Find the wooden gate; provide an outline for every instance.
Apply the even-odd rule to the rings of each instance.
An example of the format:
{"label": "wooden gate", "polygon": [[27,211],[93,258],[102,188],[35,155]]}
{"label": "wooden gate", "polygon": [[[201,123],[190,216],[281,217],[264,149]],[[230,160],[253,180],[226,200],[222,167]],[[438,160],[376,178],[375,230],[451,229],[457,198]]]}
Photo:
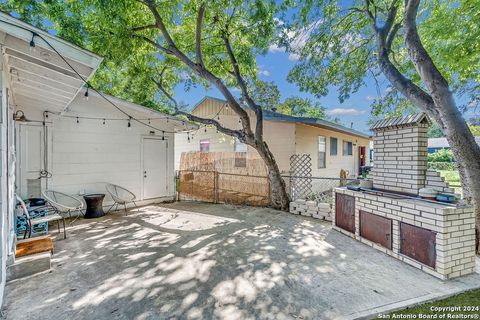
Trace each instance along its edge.
{"label": "wooden gate", "polygon": [[336,211],[335,214],[335,225],[343,229],[352,233],[355,233],[355,197],[347,195],[338,193],[336,193],[335,204]]}

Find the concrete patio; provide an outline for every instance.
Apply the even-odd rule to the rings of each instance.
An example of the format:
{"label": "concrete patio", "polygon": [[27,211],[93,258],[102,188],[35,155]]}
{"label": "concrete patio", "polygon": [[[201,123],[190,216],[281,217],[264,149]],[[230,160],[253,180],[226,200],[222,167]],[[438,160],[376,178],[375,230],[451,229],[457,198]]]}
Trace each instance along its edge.
{"label": "concrete patio", "polygon": [[480,275],[478,265],[476,274],[447,282],[443,282],[412,267],[332,230],[329,223],[263,208],[240,207],[183,202],[141,208],[140,212],[131,211],[126,218],[121,212],[98,219],[78,221],[67,230],[69,239],[55,241],[56,251],[53,257],[53,267],[50,272],[8,283],[3,311],[7,319],[157,319],[174,318],[211,319],[323,319],[367,317],[377,313],[449,295],[480,286]]}

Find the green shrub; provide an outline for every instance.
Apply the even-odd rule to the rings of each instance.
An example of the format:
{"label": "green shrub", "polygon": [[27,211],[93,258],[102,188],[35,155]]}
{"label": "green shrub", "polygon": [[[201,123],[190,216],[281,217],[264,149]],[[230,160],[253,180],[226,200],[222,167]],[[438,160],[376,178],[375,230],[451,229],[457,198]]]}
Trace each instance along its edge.
{"label": "green shrub", "polygon": [[442,170],[451,171],[456,170],[455,165],[453,162],[428,162],[428,169],[437,170]]}
{"label": "green shrub", "polygon": [[439,150],[438,150],[434,153],[428,154],[428,162],[454,162],[453,154],[451,150],[447,149],[441,149]]}

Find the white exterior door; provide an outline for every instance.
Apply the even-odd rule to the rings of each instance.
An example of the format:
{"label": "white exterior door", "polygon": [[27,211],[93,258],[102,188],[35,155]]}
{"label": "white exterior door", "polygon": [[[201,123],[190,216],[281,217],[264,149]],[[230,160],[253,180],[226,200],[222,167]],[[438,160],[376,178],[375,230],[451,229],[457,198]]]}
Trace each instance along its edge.
{"label": "white exterior door", "polygon": [[143,176],[143,199],[149,199],[166,196],[168,191],[167,188],[167,156],[168,144],[167,140],[164,140],[152,138],[143,138],[143,168],[142,172]]}
{"label": "white exterior door", "polygon": [[[47,188],[47,177],[40,178],[41,172],[43,170],[50,170],[48,161],[49,157],[45,157],[45,152],[51,153],[47,149],[45,144],[49,141],[48,127],[44,129],[41,125],[25,124],[17,124],[17,145],[19,165],[19,170],[17,170],[17,177],[18,181],[17,188],[23,198],[37,197],[41,196],[41,192]],[[44,139],[44,132],[47,132],[47,139]]]}

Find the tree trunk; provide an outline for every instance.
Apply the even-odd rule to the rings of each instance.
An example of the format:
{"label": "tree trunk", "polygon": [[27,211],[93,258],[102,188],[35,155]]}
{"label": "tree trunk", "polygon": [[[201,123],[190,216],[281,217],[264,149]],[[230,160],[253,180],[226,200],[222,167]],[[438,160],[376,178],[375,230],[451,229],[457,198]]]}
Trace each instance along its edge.
{"label": "tree trunk", "polygon": [[478,247],[480,227],[480,146],[476,144],[474,137],[456,105],[454,98],[447,81],[440,72],[424,47],[419,36],[416,25],[416,17],[420,0],[409,0],[405,2],[404,24],[405,34],[405,42],[411,60],[414,65],[417,72],[424,83],[435,106],[433,110],[429,108],[426,109],[427,114],[437,121],[442,128],[458,165],[460,171],[468,186],[467,190],[475,208],[476,216],[476,233],[477,253]]}
{"label": "tree trunk", "polygon": [[290,201],[288,193],[286,191],[286,186],[285,182],[281,176],[281,174],[273,155],[269,149],[267,144],[263,142],[254,147],[264,161],[267,167],[268,171],[269,184],[270,198],[270,206],[275,209],[286,211],[288,210]]}

